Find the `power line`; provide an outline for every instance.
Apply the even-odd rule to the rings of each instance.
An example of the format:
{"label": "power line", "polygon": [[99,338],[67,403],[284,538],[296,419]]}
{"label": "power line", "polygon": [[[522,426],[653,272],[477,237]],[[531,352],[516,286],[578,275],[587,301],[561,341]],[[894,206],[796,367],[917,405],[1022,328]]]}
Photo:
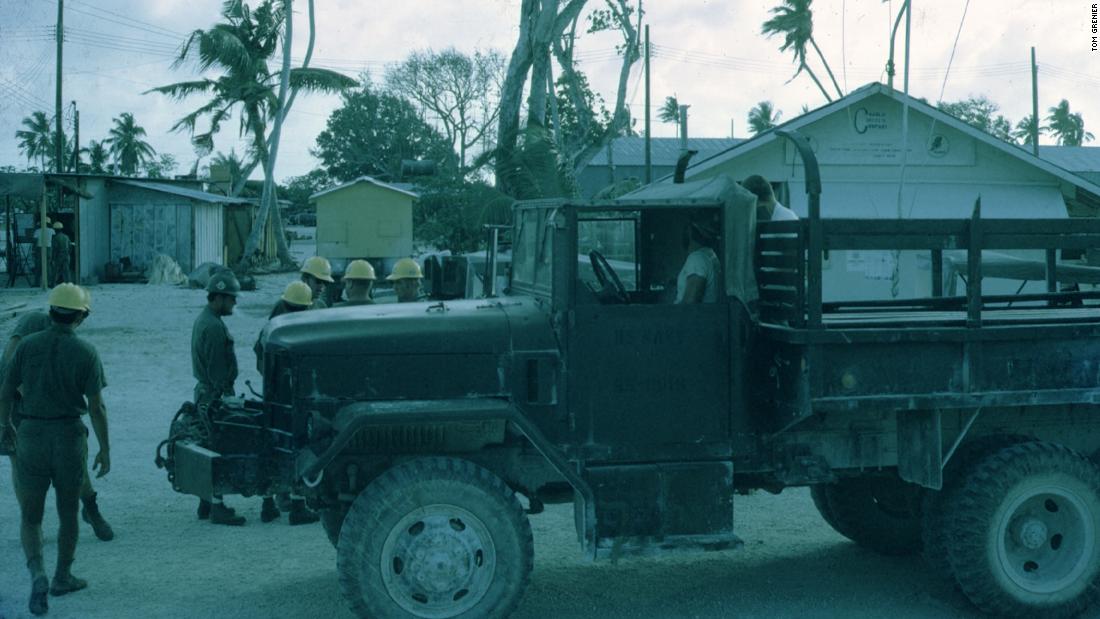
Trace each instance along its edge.
{"label": "power line", "polygon": [[144,21],[135,19],[131,17],[90,4],[82,0],[79,0],[79,4],[90,10],[115,16],[121,19],[135,23],[140,25],[144,25],[154,29],[161,30],[168,34],[179,36],[185,36],[185,34],[177,31]]}

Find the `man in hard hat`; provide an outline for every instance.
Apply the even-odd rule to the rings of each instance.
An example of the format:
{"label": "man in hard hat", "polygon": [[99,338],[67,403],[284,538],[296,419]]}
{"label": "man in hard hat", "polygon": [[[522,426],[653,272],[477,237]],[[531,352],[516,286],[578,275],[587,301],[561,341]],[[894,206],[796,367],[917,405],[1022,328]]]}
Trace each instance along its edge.
{"label": "man in hard hat", "polygon": [[391,273],[386,279],[393,282],[393,286],[399,303],[412,302],[416,301],[420,292],[420,280],[424,277],[419,264],[411,258],[402,258],[396,262]]}
{"label": "man in hard hat", "polygon": [[348,300],[334,305],[338,307],[374,304],[371,294],[376,275],[374,269],[370,263],[365,260],[357,259],[349,263],[343,278],[345,293]]}
{"label": "man in hard hat", "polygon": [[[234,395],[234,383],[239,373],[234,348],[234,341],[223,321],[223,317],[232,314],[240,289],[239,281],[230,270],[220,270],[212,274],[206,287],[208,303],[194,322],[192,334],[191,351],[193,374],[197,382],[194,391],[194,400],[197,407],[205,407],[221,397]],[[225,505],[221,497],[216,495],[209,502],[201,498],[198,510],[198,519],[208,519],[215,524],[238,526],[245,524],[245,518],[235,514],[234,510]]]}
{"label": "man in hard hat", "polygon": [[50,266],[49,263],[43,264],[42,259],[43,248],[45,248],[48,261],[52,244],[52,240],[55,233],[53,226],[53,221],[46,216],[44,229],[40,224],[36,229],[35,234],[37,240],[37,244],[34,249],[34,258],[36,286],[42,275],[42,269],[47,266]]}
{"label": "man in hard hat", "polygon": [[[312,297],[313,291],[304,281],[294,281],[287,285],[282,296],[269,315],[269,320],[284,314],[304,311],[310,309],[314,301]],[[303,498],[280,494],[280,500],[285,501],[283,508],[289,510],[288,520],[291,525],[309,524],[318,521],[319,517],[307,508]],[[272,522],[282,514],[276,503],[274,497],[265,496],[262,503],[261,514],[261,522]],[[257,357],[257,369],[261,376],[264,374],[264,359],[263,342],[266,328],[260,332],[253,349]]]}
{"label": "man in hard hat", "polygon": [[62,222],[56,221],[52,225],[55,232],[51,241],[51,253],[50,260],[51,268],[50,275],[55,284],[71,281],[70,262],[71,240],[63,230]]}
{"label": "man in hard hat", "polygon": [[[87,588],[87,582],[72,575],[71,568],[79,535],[78,518],[79,497],[86,468],[88,430],[79,418],[88,413],[100,448],[93,467],[101,478],[111,469],[107,418],[101,392],[106,385],[102,366],[95,348],[75,335],[74,331],[88,315],[87,296],[79,286],[66,282],[54,288],[48,297],[50,328],[24,338],[15,350],[0,392],[0,451],[15,452],[21,515],[21,539],[32,583],[29,611],[36,616],[48,611],[47,592],[55,597]],[[43,560],[41,527],[47,492],[53,485],[59,521],[57,560],[52,585],[47,577]],[[11,411],[17,390],[23,391],[21,417],[18,431],[11,423]]]}
{"label": "man in hard hat", "polygon": [[315,256],[306,260],[300,270],[301,280],[311,288],[313,300],[309,309],[322,309],[328,307],[323,298],[326,285],[334,282],[331,265],[328,260],[320,256]]}
{"label": "man in hard hat", "polygon": [[[35,333],[46,330],[50,325],[50,317],[46,311],[33,311],[21,316],[0,358],[0,385],[6,374],[6,368],[20,342],[25,338]],[[82,505],[81,514],[83,520],[91,525],[97,538],[103,541],[111,541],[114,537],[113,529],[101,514],[97,501],[97,494],[92,486],[85,459],[85,473],[80,493]],[[17,391],[12,404],[12,423],[18,429],[22,399],[21,394]],[[12,459],[12,475],[13,487],[18,494],[18,478],[13,454]],[[90,295],[86,289],[80,288],[85,297],[85,311],[90,313]]]}

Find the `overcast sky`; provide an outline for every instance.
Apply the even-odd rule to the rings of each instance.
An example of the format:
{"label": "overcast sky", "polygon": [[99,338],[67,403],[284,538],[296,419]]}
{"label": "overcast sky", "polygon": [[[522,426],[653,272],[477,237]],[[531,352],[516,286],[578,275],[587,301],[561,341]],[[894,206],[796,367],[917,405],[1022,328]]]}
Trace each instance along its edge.
{"label": "overcast sky", "polygon": [[[975,95],[987,95],[1014,124],[1031,110],[1029,47],[1036,46],[1040,66],[1039,101],[1041,117],[1063,97],[1084,117],[1086,129],[1100,135],[1100,52],[1090,51],[1091,0],[913,0],[910,93],[934,102]],[[131,111],[157,151],[176,155],[183,173],[196,159],[186,135],[169,132],[176,119],[202,104],[201,98],[178,103],[156,94],[141,94],[151,87],[196,77],[193,68],[171,69],[172,55],[188,31],[218,22],[222,0],[66,0],[63,84],[65,105],[75,100],[80,112],[80,142],[105,138],[113,117]],[[690,106],[690,134],[703,137],[746,136],[746,112],[760,100],[772,100],[786,120],[826,101],[804,74],[788,82],[795,70],[790,54],[778,52],[780,40],[762,37],[759,27],[779,0],[648,0],[644,6],[653,44],[652,95],[655,106],[671,93]],[[318,37],[313,64],[357,75],[366,69],[379,77],[386,65],[417,49],[455,47],[463,51],[493,48],[509,54],[516,36],[520,0],[317,0]],[[0,0],[0,165],[26,165],[13,136],[23,118],[38,109],[54,114],[55,50],[51,35],[57,12],[56,0]],[[888,55],[890,23],[901,1],[861,0],[818,0],[813,4],[815,35],[841,86],[849,92],[871,81],[886,81],[884,66]],[[280,179],[305,173],[320,163],[309,152],[329,113],[340,103],[337,96],[301,95],[286,123],[276,176]],[[577,42],[579,64],[610,105],[613,101],[619,67],[613,35],[590,35]],[[636,64],[628,90],[632,113],[640,130],[645,109],[640,63]],[[294,55],[304,56],[307,26],[304,0],[296,1]],[[227,123],[216,140],[216,150],[242,149],[233,123]],[[904,43],[899,35],[896,87],[901,90]],[[676,129],[654,121],[654,136],[673,137]],[[598,0],[588,0],[589,9],[603,4]]]}

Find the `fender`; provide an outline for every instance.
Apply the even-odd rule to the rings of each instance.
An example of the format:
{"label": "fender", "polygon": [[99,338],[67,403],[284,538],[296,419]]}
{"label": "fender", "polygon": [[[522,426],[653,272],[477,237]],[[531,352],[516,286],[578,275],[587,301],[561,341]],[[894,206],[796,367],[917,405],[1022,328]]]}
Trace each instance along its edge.
{"label": "fender", "polygon": [[325,469],[343,450],[359,430],[371,426],[415,423],[434,423],[503,420],[519,430],[560,475],[565,478],[582,498],[583,529],[585,552],[595,559],[596,540],[595,535],[595,501],[592,489],[557,447],[548,441],[538,427],[506,400],[489,398],[469,398],[444,400],[412,400],[361,402],[344,406],[333,416],[331,426],[335,436],[328,448],[318,456],[310,449],[303,449],[296,462],[297,476],[308,485],[316,484]]}

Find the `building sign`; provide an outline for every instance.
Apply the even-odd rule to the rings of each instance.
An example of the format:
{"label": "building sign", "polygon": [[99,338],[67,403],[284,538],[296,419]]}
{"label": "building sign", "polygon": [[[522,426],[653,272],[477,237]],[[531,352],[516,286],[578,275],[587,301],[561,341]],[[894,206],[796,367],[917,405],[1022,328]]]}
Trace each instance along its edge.
{"label": "building sign", "polygon": [[859,107],[853,114],[852,118],[853,126],[857,134],[863,135],[869,132],[878,132],[887,130],[889,126],[886,113],[881,111],[873,111],[869,110],[865,107]]}

